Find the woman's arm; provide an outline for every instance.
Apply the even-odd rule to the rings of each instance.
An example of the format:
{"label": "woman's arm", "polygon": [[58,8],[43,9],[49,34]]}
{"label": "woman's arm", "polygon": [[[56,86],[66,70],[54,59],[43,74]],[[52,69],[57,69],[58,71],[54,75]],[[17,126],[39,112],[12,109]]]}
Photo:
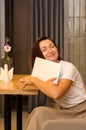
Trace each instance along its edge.
{"label": "woman's arm", "polygon": [[36,77],[28,76],[23,78],[19,81],[22,82],[25,84],[33,84],[41,91],[48,96],[54,99],[60,98],[62,96],[66,93],[72,84],[73,81],[72,81],[68,79],[62,79],[57,83],[59,84],[54,84],[53,82],[49,80],[47,81],[43,81]]}

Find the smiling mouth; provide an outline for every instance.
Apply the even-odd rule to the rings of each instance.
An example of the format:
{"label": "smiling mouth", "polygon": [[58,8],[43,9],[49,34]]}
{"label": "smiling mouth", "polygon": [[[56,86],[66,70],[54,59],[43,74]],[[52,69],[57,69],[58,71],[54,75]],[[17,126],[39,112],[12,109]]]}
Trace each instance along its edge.
{"label": "smiling mouth", "polygon": [[55,54],[53,54],[51,55],[47,56],[50,58],[55,56]]}

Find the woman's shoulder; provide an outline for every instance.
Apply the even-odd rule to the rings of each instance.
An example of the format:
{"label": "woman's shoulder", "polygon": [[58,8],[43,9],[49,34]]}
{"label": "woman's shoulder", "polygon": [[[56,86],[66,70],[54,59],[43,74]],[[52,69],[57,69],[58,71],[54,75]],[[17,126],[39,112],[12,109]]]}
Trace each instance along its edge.
{"label": "woman's shoulder", "polygon": [[67,71],[65,70],[71,71],[69,70],[73,71],[77,71],[77,70],[76,66],[72,63],[71,62],[62,60],[60,63],[61,63],[61,69]]}
{"label": "woman's shoulder", "polygon": [[68,61],[61,60],[60,63],[67,66],[71,66],[75,67],[76,66],[72,63]]}
{"label": "woman's shoulder", "polygon": [[61,71],[61,76],[64,77],[72,79],[76,77],[76,75],[79,75],[79,71],[78,70],[73,63],[66,61],[62,61],[60,62],[61,64],[61,68],[60,73]]}

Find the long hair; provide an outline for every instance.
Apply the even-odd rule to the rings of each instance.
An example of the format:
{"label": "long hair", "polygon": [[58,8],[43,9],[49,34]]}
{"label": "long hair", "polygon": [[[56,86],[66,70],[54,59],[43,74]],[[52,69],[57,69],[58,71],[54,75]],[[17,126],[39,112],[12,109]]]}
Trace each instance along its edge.
{"label": "long hair", "polygon": [[[47,39],[51,40],[57,49],[58,49],[57,46],[53,40],[48,37],[44,36],[40,37],[38,37],[33,44],[31,52],[30,61],[30,68],[32,69],[34,64],[35,58],[38,57],[45,59],[41,51],[39,46],[40,42]],[[61,60],[62,58],[61,59],[59,55],[58,57],[58,60]]]}

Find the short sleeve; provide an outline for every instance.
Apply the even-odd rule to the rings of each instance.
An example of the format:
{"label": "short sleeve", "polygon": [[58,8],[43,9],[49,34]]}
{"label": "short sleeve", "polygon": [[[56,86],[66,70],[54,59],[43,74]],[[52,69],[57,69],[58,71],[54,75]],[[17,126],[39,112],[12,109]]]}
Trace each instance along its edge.
{"label": "short sleeve", "polygon": [[66,62],[67,63],[63,63],[61,68],[61,72],[60,79],[64,78],[69,79],[73,81],[75,81],[77,73],[77,69],[76,68],[72,63]]}

